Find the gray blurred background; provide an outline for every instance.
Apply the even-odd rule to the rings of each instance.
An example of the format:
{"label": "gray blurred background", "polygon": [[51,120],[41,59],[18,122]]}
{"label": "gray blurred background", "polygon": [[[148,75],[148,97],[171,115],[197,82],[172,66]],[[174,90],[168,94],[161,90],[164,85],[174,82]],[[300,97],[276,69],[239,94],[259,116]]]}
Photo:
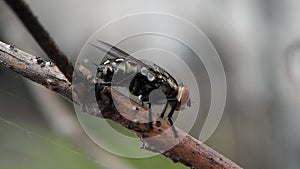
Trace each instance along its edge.
{"label": "gray blurred background", "polygon": [[[298,92],[293,88],[287,70],[286,57],[286,50],[300,39],[300,2],[296,0],[289,0],[281,1],[277,0],[203,1],[189,0],[191,1],[157,0],[148,1],[142,0],[135,0],[117,1],[113,0],[65,1],[54,0],[50,1],[26,0],[38,18],[66,54],[75,62],[81,48],[85,42],[97,29],[110,21],[126,15],[141,12],[161,12],[180,16],[190,21],[202,30],[209,38],[217,50],[223,63],[227,79],[228,92],[226,105],[222,120],[214,134],[206,143],[213,148],[245,168],[257,169],[264,168],[286,168],[293,169],[300,168],[300,122]],[[71,104],[55,95],[12,72],[7,70],[0,69],[0,168],[119,168],[186,168],[182,166],[160,156],[144,159],[132,159],[117,157],[102,150],[94,145],[81,130]],[[15,45],[28,53],[46,58],[44,54],[20,22],[4,2],[0,0],[0,40]],[[295,72],[300,69],[291,69]]]}

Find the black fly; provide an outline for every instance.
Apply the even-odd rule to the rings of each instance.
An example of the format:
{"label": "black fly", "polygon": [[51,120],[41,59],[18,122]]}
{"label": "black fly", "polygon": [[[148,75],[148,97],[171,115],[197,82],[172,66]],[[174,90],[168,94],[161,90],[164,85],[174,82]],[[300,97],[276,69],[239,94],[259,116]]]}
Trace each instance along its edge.
{"label": "black fly", "polygon": [[[189,92],[187,88],[183,85],[179,85],[173,77],[167,72],[164,69],[153,63],[151,64],[145,61],[139,60],[127,53],[118,48],[107,43],[99,40],[97,40],[100,45],[96,45],[92,44],[91,45],[97,48],[106,53],[105,59],[98,65],[96,77],[104,80],[104,83],[98,84],[97,83],[95,88],[96,96],[101,90],[103,85],[110,86],[113,82],[119,86],[125,86],[129,84],[129,91],[132,95],[137,96],[142,105],[147,102],[149,106],[148,113],[149,111],[149,127],[152,128],[152,112],[151,105],[149,99],[150,92],[156,89],[160,89],[164,94],[166,98],[166,103],[160,115],[161,118],[163,118],[167,109],[168,105],[170,105],[171,109],[167,116],[169,122],[173,129],[175,136],[177,136],[177,133],[173,124],[172,117],[175,110],[179,110],[183,109],[186,105],[190,106],[190,101]],[[161,100],[156,100],[157,103],[161,103]],[[113,78],[113,76],[117,77],[119,78]],[[113,80],[118,79],[115,81]]]}

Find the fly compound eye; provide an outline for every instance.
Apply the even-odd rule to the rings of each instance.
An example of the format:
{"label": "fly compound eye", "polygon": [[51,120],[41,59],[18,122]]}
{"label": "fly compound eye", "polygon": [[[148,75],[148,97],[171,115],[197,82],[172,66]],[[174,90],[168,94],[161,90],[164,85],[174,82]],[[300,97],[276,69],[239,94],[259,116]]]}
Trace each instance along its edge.
{"label": "fly compound eye", "polygon": [[148,72],[147,77],[147,79],[151,82],[155,80],[155,77],[152,73]]}
{"label": "fly compound eye", "polygon": [[186,87],[183,87],[181,95],[181,103],[184,105],[186,105],[189,101],[190,100],[189,91]]}
{"label": "fly compound eye", "polygon": [[142,67],[144,68],[141,68],[141,74],[145,76],[147,76],[148,72],[148,69],[146,67]]}
{"label": "fly compound eye", "polygon": [[185,108],[186,106],[190,107],[190,101],[189,90],[185,87],[180,87],[179,89],[178,98],[177,98],[179,102],[179,103],[176,108],[176,110],[181,110]]}

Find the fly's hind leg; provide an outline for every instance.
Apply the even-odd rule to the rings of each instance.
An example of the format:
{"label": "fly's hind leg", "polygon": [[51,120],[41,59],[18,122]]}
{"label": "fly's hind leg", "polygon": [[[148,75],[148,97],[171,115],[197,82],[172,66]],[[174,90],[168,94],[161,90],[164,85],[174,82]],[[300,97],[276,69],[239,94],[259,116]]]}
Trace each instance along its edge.
{"label": "fly's hind leg", "polygon": [[103,86],[111,86],[111,82],[98,82],[100,83],[95,83],[95,94],[96,100],[98,104],[99,105],[103,104],[103,101],[107,99],[102,98],[104,97],[101,95],[107,91],[104,89],[107,89]]}
{"label": "fly's hind leg", "polygon": [[112,82],[101,82],[100,85],[105,86],[111,86]]}
{"label": "fly's hind leg", "polygon": [[[166,110],[168,106],[168,103],[166,103],[160,115],[160,118],[163,118],[165,114]],[[159,127],[161,123],[158,119],[156,122],[157,127],[158,125]]]}
{"label": "fly's hind leg", "polygon": [[165,114],[168,104],[169,103],[166,103],[160,115],[160,118],[163,118]]}
{"label": "fly's hind leg", "polygon": [[152,129],[153,128],[152,119],[152,112],[151,103],[149,103],[149,107],[148,111],[149,115],[149,121],[148,125],[149,129]]}

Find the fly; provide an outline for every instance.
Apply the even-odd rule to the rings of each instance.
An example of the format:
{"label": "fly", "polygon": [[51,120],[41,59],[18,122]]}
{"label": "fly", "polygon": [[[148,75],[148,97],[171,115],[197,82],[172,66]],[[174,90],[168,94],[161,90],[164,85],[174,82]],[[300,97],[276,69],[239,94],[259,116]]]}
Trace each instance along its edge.
{"label": "fly", "polygon": [[[167,116],[169,122],[173,129],[175,135],[177,138],[177,132],[173,124],[172,116],[173,116],[175,110],[179,111],[187,106],[191,107],[191,103],[189,95],[189,90],[184,85],[179,85],[175,79],[166,71],[162,68],[155,64],[140,60],[134,57],[118,48],[107,43],[99,40],[96,41],[101,45],[90,44],[97,48],[106,53],[106,57],[98,66],[97,70],[96,77],[104,80],[104,83],[96,84],[95,91],[97,97],[97,93],[101,92],[102,87],[103,85],[110,86],[113,82],[119,86],[127,86],[130,93],[138,98],[142,105],[147,102],[149,106],[148,110],[149,114],[149,127],[152,128],[152,111],[151,104],[149,100],[149,96],[152,91],[156,89],[161,90],[164,94],[166,98],[166,102],[162,111],[159,116],[163,118],[166,112],[168,106],[172,107]],[[154,100],[158,103],[161,103],[162,100],[157,99],[159,100]]]}

